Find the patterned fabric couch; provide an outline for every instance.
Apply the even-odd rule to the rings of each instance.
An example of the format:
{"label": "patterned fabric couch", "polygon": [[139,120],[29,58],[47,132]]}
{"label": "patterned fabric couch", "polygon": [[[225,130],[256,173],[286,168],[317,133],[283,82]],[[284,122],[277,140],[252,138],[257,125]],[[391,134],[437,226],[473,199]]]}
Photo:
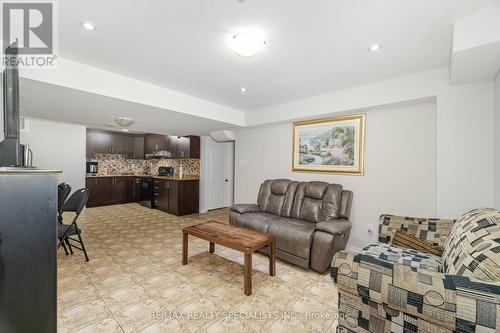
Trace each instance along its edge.
{"label": "patterned fabric couch", "polygon": [[[334,258],[331,270],[331,276],[339,291],[339,332],[485,332],[500,332],[500,211],[486,208],[473,210],[466,213],[458,220],[428,219],[382,215],[379,221],[379,243],[367,246],[360,253],[340,252]],[[443,257],[390,245],[394,230],[404,230],[419,238],[443,246]]]}

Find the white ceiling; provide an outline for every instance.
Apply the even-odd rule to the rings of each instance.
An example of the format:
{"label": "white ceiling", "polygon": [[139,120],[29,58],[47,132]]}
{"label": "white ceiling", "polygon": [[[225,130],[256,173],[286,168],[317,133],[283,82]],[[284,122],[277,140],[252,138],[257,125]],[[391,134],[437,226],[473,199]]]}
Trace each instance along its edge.
{"label": "white ceiling", "polygon": [[[236,0],[192,0],[188,1],[158,0],[107,0],[72,0],[59,2],[59,53],[63,57],[242,110],[250,110],[409,73],[448,65],[452,38],[452,23],[493,0],[313,0],[246,0],[243,4]],[[233,53],[225,44],[226,35],[243,26],[262,28],[270,37],[270,42],[263,52],[252,58],[242,58]],[[84,31],[78,23],[88,19],[97,25],[97,32]],[[378,53],[368,53],[367,48],[374,42],[384,44]],[[244,85],[247,89],[247,94],[241,94],[239,90]],[[84,106],[75,104],[75,109],[84,112]]]}
{"label": "white ceiling", "polygon": [[92,128],[99,128],[114,129],[105,127],[105,123],[114,123],[113,119],[124,115],[135,120],[135,124],[130,127],[131,132],[145,132],[174,135],[208,135],[209,131],[234,128],[231,124],[144,105],[109,97],[27,79],[20,79],[20,107],[21,115],[30,117],[85,125]]}

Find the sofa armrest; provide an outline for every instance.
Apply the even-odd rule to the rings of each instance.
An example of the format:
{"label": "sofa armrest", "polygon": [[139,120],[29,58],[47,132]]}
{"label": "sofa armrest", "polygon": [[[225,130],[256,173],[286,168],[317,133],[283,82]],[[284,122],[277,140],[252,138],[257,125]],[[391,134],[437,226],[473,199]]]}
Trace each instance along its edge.
{"label": "sofa armrest", "polygon": [[238,213],[241,214],[256,212],[260,212],[261,211],[258,205],[256,204],[235,204],[230,207],[230,210]]}
{"label": "sofa armrest", "polygon": [[352,224],[349,220],[345,219],[334,219],[332,220],[321,221],[317,223],[316,224],[315,229],[318,230],[322,231],[335,235],[344,235],[349,233],[351,229],[352,225]]}
{"label": "sofa armrest", "polygon": [[[398,316],[400,311],[451,330],[463,332],[474,331],[474,327],[478,329],[479,322],[483,329],[495,329],[492,323],[500,317],[498,310],[500,303],[500,284],[485,282],[467,277],[434,272],[397,263],[393,263],[368,255],[341,251],[335,257],[332,264],[331,275],[337,287],[342,290],[365,300],[384,305],[385,312],[391,316]],[[489,318],[494,320],[485,320],[484,313],[488,313]],[[478,313],[475,309],[482,309],[483,313]]]}
{"label": "sofa armrest", "polygon": [[450,232],[455,220],[451,219],[429,218],[423,218],[382,214],[379,219],[379,242],[390,244],[393,236],[393,232],[397,230],[404,230],[418,238],[429,242],[436,245],[443,246],[447,237]]}

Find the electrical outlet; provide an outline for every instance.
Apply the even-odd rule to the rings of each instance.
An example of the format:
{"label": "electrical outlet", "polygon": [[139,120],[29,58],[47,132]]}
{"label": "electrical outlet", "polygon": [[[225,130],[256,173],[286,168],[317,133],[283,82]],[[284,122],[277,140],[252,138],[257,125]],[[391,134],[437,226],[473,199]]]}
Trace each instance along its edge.
{"label": "electrical outlet", "polygon": [[373,231],[373,226],[374,225],[370,224],[368,225],[367,226],[367,230],[369,234],[373,234],[374,230]]}

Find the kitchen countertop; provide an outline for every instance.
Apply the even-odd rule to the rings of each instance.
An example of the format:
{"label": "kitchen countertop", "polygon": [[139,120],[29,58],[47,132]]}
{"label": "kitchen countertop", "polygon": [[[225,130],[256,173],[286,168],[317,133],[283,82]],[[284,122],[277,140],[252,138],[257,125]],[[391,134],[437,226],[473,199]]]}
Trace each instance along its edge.
{"label": "kitchen countertop", "polygon": [[176,180],[180,181],[185,180],[199,180],[200,177],[199,176],[191,175],[187,175],[180,177],[178,175],[176,176],[153,176],[154,179],[159,179],[172,180]]}
{"label": "kitchen countertop", "polygon": [[59,173],[63,172],[61,170],[53,169],[42,169],[31,167],[0,167],[0,174],[23,174],[44,173]]}
{"label": "kitchen countertop", "polygon": [[186,175],[181,177],[177,175],[171,176],[146,175],[122,175],[116,174],[118,175],[86,175],[86,178],[90,178],[109,177],[149,177],[155,179],[161,179],[178,181],[193,180],[199,180],[200,176],[190,175]]}

